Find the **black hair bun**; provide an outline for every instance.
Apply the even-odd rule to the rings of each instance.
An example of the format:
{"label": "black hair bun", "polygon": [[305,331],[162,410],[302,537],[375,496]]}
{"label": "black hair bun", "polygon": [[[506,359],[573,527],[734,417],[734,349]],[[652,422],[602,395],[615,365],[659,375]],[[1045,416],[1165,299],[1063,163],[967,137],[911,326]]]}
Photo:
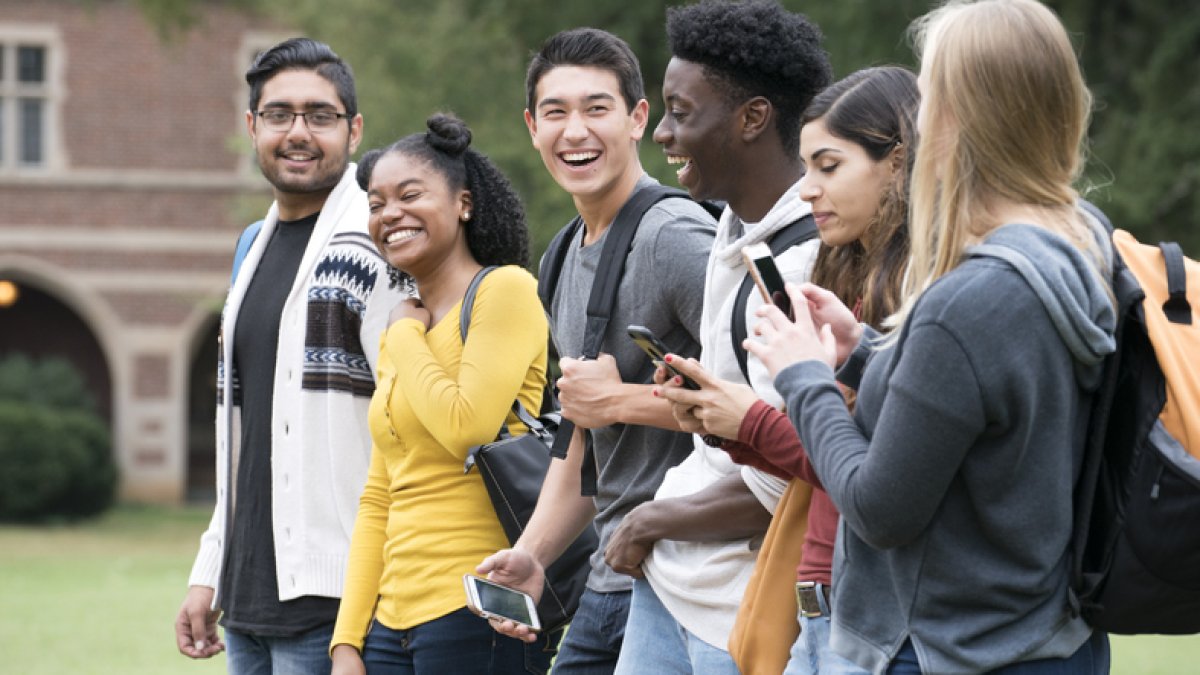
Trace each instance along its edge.
{"label": "black hair bun", "polygon": [[430,117],[427,121],[428,131],[426,135],[427,140],[433,148],[452,156],[459,156],[467,149],[471,142],[472,134],[465,122],[451,114],[438,113]]}
{"label": "black hair bun", "polygon": [[369,187],[370,178],[376,163],[383,154],[383,149],[377,148],[364,153],[357,164],[356,175],[356,182],[363,191],[367,191]]}

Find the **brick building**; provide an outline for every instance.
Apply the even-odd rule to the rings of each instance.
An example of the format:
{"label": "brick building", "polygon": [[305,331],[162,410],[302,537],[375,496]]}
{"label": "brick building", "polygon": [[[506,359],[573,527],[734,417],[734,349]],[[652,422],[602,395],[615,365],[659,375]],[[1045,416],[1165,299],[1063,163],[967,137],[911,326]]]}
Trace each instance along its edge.
{"label": "brick building", "polygon": [[288,34],[262,18],[243,14],[216,3],[196,3],[202,13],[196,26],[182,33],[161,36],[132,3],[118,0],[0,0],[0,354],[64,355],[79,367],[110,426],[124,500],[171,502],[204,495],[213,488],[212,431],[217,318],[228,282],[233,245],[243,225],[265,213],[270,191],[254,165],[245,136],[246,88],[241,76],[255,53]]}

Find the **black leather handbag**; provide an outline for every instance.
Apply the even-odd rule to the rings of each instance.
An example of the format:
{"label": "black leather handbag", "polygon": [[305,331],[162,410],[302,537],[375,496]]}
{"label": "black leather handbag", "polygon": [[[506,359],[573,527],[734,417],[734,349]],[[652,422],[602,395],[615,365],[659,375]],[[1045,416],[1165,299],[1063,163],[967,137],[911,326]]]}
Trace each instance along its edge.
{"label": "black leather handbag", "polygon": [[[550,451],[559,425],[559,415],[555,409],[536,418],[527,411],[519,401],[514,401],[512,409],[517,418],[529,429],[528,433],[516,436],[511,435],[507,423],[502,425],[495,441],[472,448],[465,463],[464,473],[477,466],[498,518],[510,543],[515,543],[521,535],[535,508],[551,459]],[[568,624],[577,608],[591,569],[590,558],[598,546],[599,538],[591,523],[557,560],[545,570],[546,582],[537,608],[543,631],[552,631]],[[484,267],[472,281],[464,297],[460,314],[460,335],[465,345],[474,299],[479,283],[495,267]],[[548,386],[544,396],[554,396]]]}

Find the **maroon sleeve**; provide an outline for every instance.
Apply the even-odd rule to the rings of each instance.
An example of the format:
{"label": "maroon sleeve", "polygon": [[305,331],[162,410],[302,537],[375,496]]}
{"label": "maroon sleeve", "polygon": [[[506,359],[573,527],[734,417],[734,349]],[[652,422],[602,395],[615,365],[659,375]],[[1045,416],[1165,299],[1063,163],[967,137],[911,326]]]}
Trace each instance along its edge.
{"label": "maroon sleeve", "polygon": [[760,399],[753,405],[740,425],[738,441],[727,441],[721,445],[736,463],[752,466],[782,478],[798,477],[819,488],[821,484],[807,457],[796,430],[786,415]]}
{"label": "maroon sleeve", "polygon": [[734,462],[741,465],[751,466],[764,472],[784,480],[790,480],[791,476],[783,469],[774,465],[757,453],[753,447],[739,441],[723,439],[720,447],[727,452]]}

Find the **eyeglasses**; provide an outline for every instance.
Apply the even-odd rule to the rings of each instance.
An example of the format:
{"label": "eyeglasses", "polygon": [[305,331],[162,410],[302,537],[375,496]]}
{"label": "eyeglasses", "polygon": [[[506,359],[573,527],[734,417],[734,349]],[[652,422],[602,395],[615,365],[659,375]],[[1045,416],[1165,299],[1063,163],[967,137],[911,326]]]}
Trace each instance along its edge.
{"label": "eyeglasses", "polygon": [[276,132],[287,132],[293,127],[296,117],[302,117],[308,129],[313,132],[325,132],[334,129],[341,119],[349,119],[353,115],[326,110],[307,111],[299,112],[283,109],[270,109],[258,111],[254,114],[261,119],[264,127],[269,131]]}

